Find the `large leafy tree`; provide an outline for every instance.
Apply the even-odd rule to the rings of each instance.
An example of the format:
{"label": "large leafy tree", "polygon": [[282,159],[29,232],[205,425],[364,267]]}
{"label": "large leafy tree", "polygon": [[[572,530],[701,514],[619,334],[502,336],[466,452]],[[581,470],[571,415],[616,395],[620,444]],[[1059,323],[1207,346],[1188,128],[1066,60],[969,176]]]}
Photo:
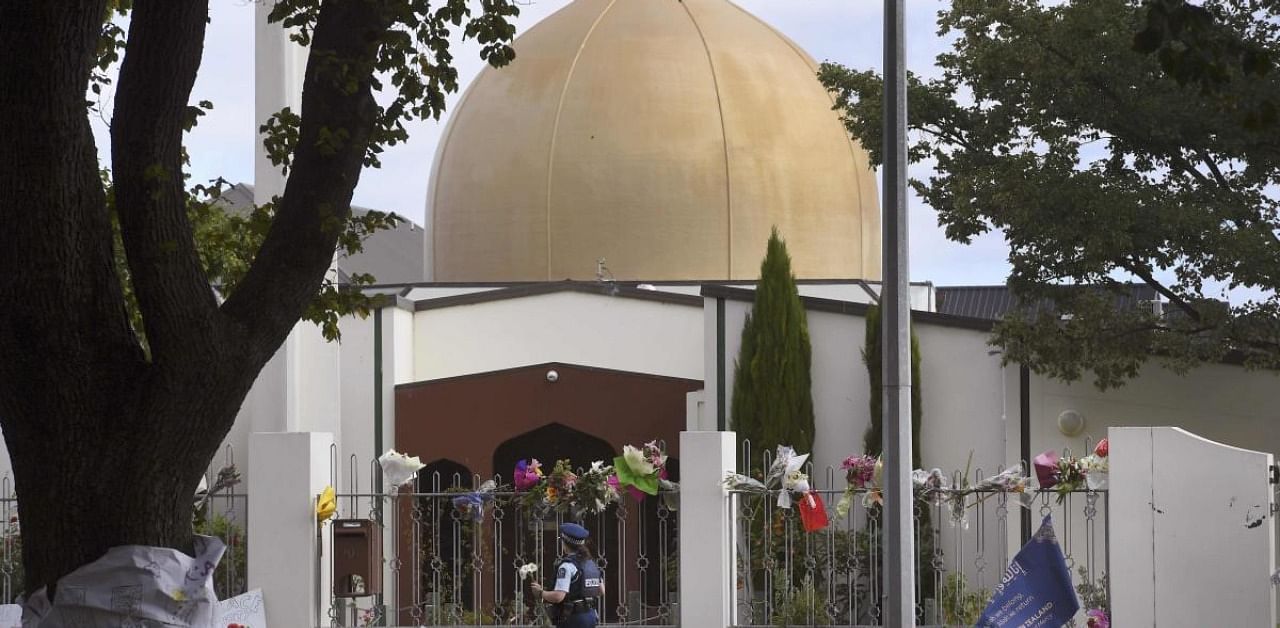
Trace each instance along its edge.
{"label": "large leafy tree", "polygon": [[[58,2],[0,2],[0,118],[0,219],[5,223],[0,269],[0,422],[12,459],[23,524],[23,560],[28,591],[44,586],[116,545],[135,544],[189,549],[192,537],[191,496],[257,374],[304,314],[324,324],[342,305],[325,301],[325,276],[336,249],[345,248],[370,225],[351,220],[350,201],[362,168],[375,165],[383,147],[407,139],[404,120],[440,115],[445,92],[457,89],[449,43],[453,27],[484,44],[482,56],[496,66],[510,61],[515,7],[509,0],[282,0],[275,4],[273,19],[291,28],[310,49],[300,111],[281,111],[265,126],[266,146],[289,177],[283,194],[249,218],[256,225],[245,233],[252,255],[221,256],[197,243],[195,231],[210,220],[184,179],[183,134],[197,115],[188,99],[202,59],[208,0],[73,0]],[[88,118],[96,104],[85,99],[109,79],[116,83],[110,126],[111,185],[104,185]],[[111,20],[128,13],[128,32]]]}
{"label": "large leafy tree", "polygon": [[811,389],[811,347],[807,325],[807,316],[791,268],[791,261],[783,241],[775,228],[769,240],[752,309],[745,319],[735,371],[731,410],[731,424],[740,440],[750,440],[755,454],[774,451],[778,445],[792,446],[800,453],[811,453],[815,435],[815,421]]}
{"label": "large leafy tree", "polygon": [[[1275,37],[1280,24],[1280,0],[1214,0],[1194,5],[1184,0],[1145,0],[1146,16],[1143,28],[1135,38],[1135,50],[1157,55],[1163,69],[1179,83],[1197,85],[1204,94],[1222,95],[1231,107],[1232,90],[1223,88],[1242,78],[1263,77],[1274,70],[1276,63]],[[1273,97],[1253,102],[1253,108],[1244,110],[1244,122],[1253,127],[1269,127],[1277,124],[1278,104]]]}
{"label": "large leafy tree", "polygon": [[[1148,8],[1138,0],[1078,0],[1047,4],[1036,0],[957,0],[938,16],[941,34],[954,37],[953,49],[937,57],[940,79],[909,78],[910,159],[934,162],[931,177],[911,181],[914,191],[936,210],[949,238],[963,243],[991,229],[1001,229],[1009,245],[1010,285],[1026,306],[999,326],[994,341],[1004,346],[1005,358],[1071,381],[1091,372],[1100,387],[1117,385],[1135,375],[1152,354],[1178,370],[1233,355],[1257,367],[1280,367],[1280,217],[1276,190],[1280,147],[1260,116],[1280,91],[1275,73],[1259,72],[1257,64],[1223,63],[1210,91],[1199,81],[1171,75],[1161,63],[1174,57],[1144,52],[1134,39],[1147,28]],[[881,79],[876,73],[825,64],[819,77],[835,94],[849,131],[880,160]],[[1232,38],[1258,50],[1276,51],[1276,26],[1254,11],[1219,11],[1209,27],[1217,38]],[[1148,284],[1168,303],[1163,312],[1122,298],[1129,278]],[[1251,298],[1223,301],[1223,287],[1239,289]]]}

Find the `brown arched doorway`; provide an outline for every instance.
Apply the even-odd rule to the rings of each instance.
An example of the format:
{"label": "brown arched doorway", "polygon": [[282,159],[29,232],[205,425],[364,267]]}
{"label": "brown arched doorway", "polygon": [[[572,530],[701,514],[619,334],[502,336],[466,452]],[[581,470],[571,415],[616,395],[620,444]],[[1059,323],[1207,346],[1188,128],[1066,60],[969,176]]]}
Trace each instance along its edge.
{"label": "brown arched doorway", "polygon": [[452,505],[451,493],[474,487],[474,476],[469,468],[453,460],[439,459],[428,464],[418,473],[415,489],[416,496],[410,520],[416,522],[418,540],[418,555],[413,558],[417,563],[419,599],[438,616],[445,609],[464,609],[476,606],[474,574],[472,568],[475,532],[469,520]]}
{"label": "brown arched doorway", "polygon": [[[559,423],[550,423],[511,438],[498,445],[493,454],[493,466],[504,479],[509,478],[518,460],[536,459],[543,463],[545,472],[550,473],[557,460],[568,460],[573,468],[579,470],[587,468],[597,460],[611,465],[616,452],[607,441]],[[552,577],[551,568],[558,556],[558,525],[568,520],[564,514],[553,514],[545,519],[535,519],[526,509],[512,509],[511,516],[504,518],[502,528],[504,556],[510,557],[513,565],[535,562],[541,565],[545,579]],[[611,608],[622,593],[620,578],[610,578],[610,572],[618,567],[609,563],[618,546],[618,531],[616,507],[597,515],[587,514],[577,521],[591,532],[592,548],[605,574],[606,586],[605,610]],[[611,618],[615,613],[606,613]]]}

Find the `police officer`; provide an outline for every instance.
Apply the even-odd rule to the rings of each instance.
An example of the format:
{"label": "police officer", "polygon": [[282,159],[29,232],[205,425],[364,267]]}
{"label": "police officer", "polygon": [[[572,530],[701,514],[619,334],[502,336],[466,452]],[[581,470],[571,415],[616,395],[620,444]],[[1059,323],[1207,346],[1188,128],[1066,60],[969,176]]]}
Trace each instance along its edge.
{"label": "police officer", "polygon": [[603,576],[586,543],[589,533],[583,526],[573,523],[565,523],[559,527],[562,556],[556,564],[556,581],[553,590],[544,590],[540,583],[534,582],[531,589],[544,601],[553,604],[552,618],[557,628],[594,628],[599,620],[598,607],[603,591]]}

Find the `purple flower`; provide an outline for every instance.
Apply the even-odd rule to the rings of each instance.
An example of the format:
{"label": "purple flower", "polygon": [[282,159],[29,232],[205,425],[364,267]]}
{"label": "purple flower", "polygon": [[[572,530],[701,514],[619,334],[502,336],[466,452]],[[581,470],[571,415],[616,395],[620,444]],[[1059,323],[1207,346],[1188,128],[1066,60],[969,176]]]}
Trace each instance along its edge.
{"label": "purple flower", "polygon": [[1049,450],[1035,457],[1033,461],[1034,470],[1041,489],[1049,489],[1054,487],[1059,481],[1059,456],[1055,451]]}
{"label": "purple flower", "polygon": [[865,488],[874,483],[876,461],[874,457],[864,455],[846,458],[841,467],[846,471],[846,481],[855,488]]}
{"label": "purple flower", "polygon": [[513,483],[517,491],[525,491],[537,485],[543,477],[540,463],[535,459],[529,460],[521,460],[517,462],[513,475]]}
{"label": "purple flower", "polygon": [[1099,609],[1091,609],[1086,612],[1087,622],[1086,626],[1090,628],[1110,628],[1109,618],[1105,610]]}

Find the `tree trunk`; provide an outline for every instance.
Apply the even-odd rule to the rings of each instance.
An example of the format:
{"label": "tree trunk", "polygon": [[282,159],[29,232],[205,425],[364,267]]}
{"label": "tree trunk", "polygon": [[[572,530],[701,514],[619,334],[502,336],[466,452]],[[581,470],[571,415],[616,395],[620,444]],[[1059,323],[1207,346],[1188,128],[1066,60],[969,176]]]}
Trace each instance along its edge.
{"label": "tree trunk", "polygon": [[[130,324],[112,249],[112,228],[84,98],[95,61],[107,0],[51,2],[0,0],[0,161],[0,385],[0,426],[12,459],[22,527],[26,593],[48,586],[53,599],[56,580],[120,544],[192,549],[192,498],[200,477],[228,431],[250,386],[314,297],[327,270],[359,176],[377,110],[371,93],[373,61],[393,13],[390,0],[323,2],[314,30],[292,172],[272,227],[242,284],[220,308],[195,254],[182,179],[181,142],[190,90],[200,63],[208,0],[135,0],[111,129],[115,201],[131,278],[151,351],[144,353]],[[348,139],[339,149],[320,140],[334,133]]]}

